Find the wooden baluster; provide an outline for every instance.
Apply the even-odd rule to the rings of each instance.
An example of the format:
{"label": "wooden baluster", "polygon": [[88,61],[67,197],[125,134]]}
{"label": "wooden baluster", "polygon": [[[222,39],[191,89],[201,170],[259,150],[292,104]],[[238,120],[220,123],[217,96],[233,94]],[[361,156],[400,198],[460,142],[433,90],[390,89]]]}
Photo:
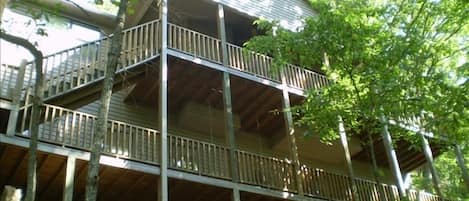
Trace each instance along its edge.
{"label": "wooden baluster", "polygon": [[201,57],[202,48],[201,47],[201,43],[200,34],[195,34],[194,38],[195,50],[195,54],[197,57]]}

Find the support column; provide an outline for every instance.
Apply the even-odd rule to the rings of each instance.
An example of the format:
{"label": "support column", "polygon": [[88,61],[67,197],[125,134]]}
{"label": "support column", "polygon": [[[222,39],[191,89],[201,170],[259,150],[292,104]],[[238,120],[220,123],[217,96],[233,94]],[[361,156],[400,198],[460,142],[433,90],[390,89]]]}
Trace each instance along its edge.
{"label": "support column", "polygon": [[159,1],[161,28],[161,41],[160,60],[159,87],[160,85],[159,96],[160,100],[159,103],[160,135],[160,171],[160,176],[158,192],[158,201],[168,201],[168,154],[167,150],[168,120],[168,115],[167,108],[168,102],[167,98],[168,72],[167,44],[168,37],[167,35],[168,15],[168,0],[161,0]]}
{"label": "support column", "polygon": [[455,153],[457,160],[459,168],[460,167],[462,174],[462,176],[466,186],[466,189],[469,190],[469,174],[467,169],[466,164],[464,157],[464,156],[459,145],[456,144],[454,145],[455,149]]}
{"label": "support column", "polygon": [[355,183],[355,179],[352,162],[349,149],[346,133],[344,126],[343,121],[341,116],[338,116],[339,130],[340,137],[342,146],[344,150],[344,153],[348,170],[350,181],[350,182],[352,189],[352,196],[353,200],[358,201],[357,196],[357,189]]}
{"label": "support column", "polygon": [[[239,180],[236,152],[237,147],[236,146],[235,135],[233,121],[232,102],[231,91],[230,76],[228,72],[223,72],[223,93],[225,121],[225,130],[227,137],[227,141],[230,148],[230,167],[232,179],[233,182],[238,182]],[[225,25],[224,10],[223,5],[218,4],[218,16],[217,20],[218,34],[221,41],[222,59],[222,63],[225,67],[228,66],[228,61],[227,42],[225,29]],[[238,196],[236,197],[235,189],[233,192],[233,201],[239,201],[239,189],[238,192]]]}
{"label": "support column", "polygon": [[19,110],[19,106],[21,98],[21,92],[22,90],[25,73],[26,66],[27,62],[26,60],[22,60],[21,64],[20,64],[15,87],[14,91],[12,94],[12,102],[15,107],[14,109],[10,110],[9,118],[7,128],[7,133],[5,133],[9,136],[14,136],[16,132],[16,127],[18,119]]}
{"label": "support column", "polygon": [[427,163],[427,164],[430,169],[431,174],[434,187],[435,190],[438,196],[443,197],[443,195],[442,193],[439,185],[440,181],[438,173],[435,168],[433,160],[433,156],[428,140],[422,133],[418,133],[420,136],[423,148],[423,150]]}
{"label": "support column", "polygon": [[232,201],[238,201],[242,200],[240,198],[240,192],[238,188],[236,186],[234,189],[233,187],[232,194]]}
{"label": "support column", "polygon": [[303,180],[301,172],[301,165],[299,160],[297,144],[296,143],[295,132],[293,123],[293,119],[291,109],[289,94],[287,89],[287,85],[285,73],[282,68],[281,74],[281,78],[283,86],[282,93],[283,98],[282,103],[284,111],[284,117],[286,126],[287,134],[289,140],[290,148],[290,153],[292,160],[295,173],[295,178],[298,190],[298,195],[304,195],[302,181]]}
{"label": "support column", "polygon": [[397,156],[392,143],[392,139],[388,129],[388,122],[384,114],[381,114],[380,119],[382,126],[382,135],[385,148],[388,159],[388,162],[393,173],[399,193],[399,196],[402,198],[406,197],[406,191],[404,187],[402,174],[399,165],[397,158]]}
{"label": "support column", "polygon": [[74,157],[68,156],[70,157],[67,157],[66,169],[65,182],[64,184],[63,201],[71,201],[73,200],[74,186],[75,166],[76,160]]}

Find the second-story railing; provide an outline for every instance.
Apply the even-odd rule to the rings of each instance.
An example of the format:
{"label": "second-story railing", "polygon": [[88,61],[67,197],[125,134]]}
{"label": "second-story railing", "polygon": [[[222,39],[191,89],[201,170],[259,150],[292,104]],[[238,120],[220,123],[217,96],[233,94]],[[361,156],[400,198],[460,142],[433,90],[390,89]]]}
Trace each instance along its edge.
{"label": "second-story railing", "polygon": [[[229,155],[230,149],[224,146],[170,134],[168,138],[168,156],[169,168],[206,176],[231,180]],[[39,140],[45,142],[83,150],[90,150],[93,141],[94,131],[96,124],[96,116],[51,105],[44,105],[41,117]],[[109,120],[103,146],[103,154],[156,165],[159,164],[159,131],[119,121]],[[261,155],[240,150],[236,150],[236,158],[240,182],[246,184],[295,193],[298,191],[295,178],[293,166],[288,159],[279,159],[275,157]],[[353,192],[350,177],[303,165],[301,169],[301,181],[305,195],[327,200],[351,201]],[[382,184],[357,178],[353,180],[356,188],[355,197],[361,201],[394,201],[399,200],[397,189],[394,185]],[[20,120],[18,124],[18,136],[29,137],[31,107],[23,107],[20,113]],[[414,191],[409,191],[409,196],[412,201],[445,201],[441,198],[427,193],[421,193]]]}
{"label": "second-story railing", "polygon": [[[56,96],[91,83],[104,77],[104,73],[112,35],[107,37],[58,52],[44,57],[43,61],[44,83],[45,99]],[[159,20],[155,20],[122,31],[122,49],[118,65],[117,71],[120,72],[125,70],[149,59],[153,58],[159,54],[160,40],[160,29]],[[3,86],[0,91],[0,97],[9,98],[18,94],[12,94],[13,90],[9,85],[14,82],[19,72],[18,68],[12,68],[5,65],[0,66],[0,81]],[[35,73],[34,63],[30,62],[26,67],[24,78],[23,89],[32,88],[35,83]],[[21,98],[24,98],[25,90],[20,93]]]}
{"label": "second-story railing", "polygon": [[[104,76],[104,70],[110,43],[110,36],[55,53],[44,57],[45,87],[45,98],[57,96],[100,79]],[[155,20],[123,31],[122,42],[122,48],[118,70],[120,71],[152,58],[158,54],[160,45],[160,29],[159,20]],[[169,23],[168,28],[168,42],[169,48],[220,64],[222,63],[222,44],[219,39],[176,25]],[[281,77],[278,70],[274,70],[272,58],[228,43],[226,47],[228,55],[228,67],[251,75],[276,82],[282,83]],[[315,72],[289,64],[283,66],[285,77],[285,82],[288,86],[302,90],[317,89],[326,86],[328,82],[325,76]],[[34,86],[35,70],[31,62],[26,69],[24,88]],[[2,83],[11,83],[13,77],[17,74],[17,70],[1,66]],[[11,96],[7,89],[0,92],[6,96]]]}
{"label": "second-story railing", "polygon": [[[222,45],[219,39],[170,23],[168,29],[168,47],[187,54],[221,64],[222,62]],[[228,43],[227,45],[228,67],[232,68],[251,75],[276,82],[281,83],[280,75],[278,70],[274,70],[273,65],[272,58],[268,56]],[[290,64],[288,64],[283,67],[286,79],[286,84],[291,87],[297,88],[303,90],[318,89],[327,85],[328,83],[327,79],[324,75]]]}
{"label": "second-story railing", "polygon": [[221,42],[219,39],[179,26],[169,23],[168,30],[168,44],[169,48],[175,49],[188,54],[205,59],[218,63],[222,63],[221,56]]}

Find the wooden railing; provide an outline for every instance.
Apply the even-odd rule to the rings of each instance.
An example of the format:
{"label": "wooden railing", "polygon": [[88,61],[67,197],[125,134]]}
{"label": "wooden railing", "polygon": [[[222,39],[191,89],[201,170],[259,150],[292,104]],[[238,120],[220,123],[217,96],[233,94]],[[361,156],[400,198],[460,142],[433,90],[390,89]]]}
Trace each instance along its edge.
{"label": "wooden railing", "polygon": [[16,86],[17,86],[19,77],[20,69],[19,67],[3,64],[1,64],[0,69],[0,98],[8,99],[12,99],[15,94],[14,94]]}
{"label": "wooden railing", "polygon": [[429,193],[416,191],[417,190],[409,190],[408,193],[409,198],[413,201],[449,201],[448,199],[444,199],[442,198]]}
{"label": "wooden railing", "polygon": [[[169,23],[168,32],[169,37],[168,42],[169,48],[171,48],[190,55],[208,60],[217,63],[222,63],[222,49],[221,41],[218,39],[177,25]],[[276,82],[281,83],[279,70],[274,70],[273,65],[272,58],[268,56],[228,43],[227,45],[228,67],[232,68],[251,75]],[[327,85],[328,83],[327,79],[324,75],[302,68],[289,64],[284,66],[284,68],[286,79],[286,85],[303,90],[318,89]]]}
{"label": "wooden railing", "polygon": [[173,24],[169,23],[168,34],[168,44],[169,48],[173,48],[193,56],[203,58],[217,63],[221,63],[221,41],[218,39],[186,28]]}
{"label": "wooden railing", "polygon": [[[105,65],[110,43],[110,36],[55,53],[44,57],[45,87],[45,98],[54,97],[83,86],[103,78]],[[159,19],[123,31],[122,48],[118,72],[157,56],[161,41],[160,40]],[[170,48],[217,63],[222,63],[222,45],[219,39],[179,26],[169,23],[168,30],[168,44]],[[228,67],[265,79],[281,83],[279,71],[273,70],[272,58],[268,56],[244,49],[232,44],[227,44],[228,58]],[[287,85],[301,90],[318,89],[328,84],[326,76],[289,64],[283,67]],[[26,67],[25,88],[34,86],[35,69],[32,62]],[[2,67],[1,83],[13,83],[15,72],[10,69]],[[11,96],[11,88],[0,90],[0,96]]]}
{"label": "wooden railing", "polygon": [[336,174],[330,173],[320,169],[311,168],[306,166],[302,166],[301,168],[303,179],[303,186],[305,194],[313,196],[317,196],[321,198],[326,198],[336,200],[345,200],[343,201],[351,200],[352,196],[351,195],[352,191],[351,190],[350,179],[343,175]]}
{"label": "wooden railing", "polygon": [[297,192],[293,166],[290,162],[272,157],[263,156],[261,155],[238,150],[237,152],[237,158],[240,182],[248,184],[251,184],[279,190],[293,192]]}
{"label": "wooden railing", "polygon": [[240,71],[245,72],[263,78],[278,82],[281,82],[280,75],[278,71],[274,71],[272,67],[272,58],[243,48],[232,44],[227,44],[228,54],[228,63],[229,67],[233,68]]}
{"label": "wooden railing", "polygon": [[[45,98],[56,96],[91,83],[104,77],[105,67],[110,47],[111,36],[90,42],[68,49],[44,57],[43,63],[44,67],[45,93]],[[155,20],[123,31],[122,40],[122,48],[119,65],[118,64],[117,72],[125,70],[158,55],[158,50],[160,46],[159,31],[159,20]],[[26,77],[35,78],[35,73],[34,64],[30,63],[27,68]],[[31,87],[35,84],[32,78],[25,86]]]}
{"label": "wooden railing", "polygon": [[[399,200],[397,188],[392,185],[382,184],[357,178],[352,181],[355,186],[354,192],[350,177],[303,165],[301,169],[303,192],[307,196],[328,200],[350,201],[354,198],[351,193],[355,192],[355,197],[361,201],[394,201]],[[231,179],[229,152],[229,148],[214,144],[175,135],[168,135],[168,156],[169,168],[206,176],[224,179]],[[40,141],[83,150],[90,150],[93,142],[94,130],[96,123],[96,116],[51,105],[45,104],[41,116],[39,131],[39,137]],[[159,131],[119,121],[109,120],[107,123],[108,127],[103,144],[103,154],[151,164],[159,164]],[[256,154],[236,149],[236,157],[239,176],[241,183],[295,193],[298,192],[293,165],[288,159],[280,159],[273,157]],[[20,118],[17,135],[29,138],[31,107],[21,107]],[[412,201],[447,201],[431,194],[409,191],[409,196]]]}
{"label": "wooden railing", "polygon": [[[93,142],[94,130],[96,123],[96,116],[51,105],[44,105],[41,117],[41,123],[39,127],[39,140],[64,146],[86,150],[90,150]],[[103,153],[117,157],[126,158],[147,163],[158,164],[158,131],[114,120],[110,120],[106,123],[108,128],[105,136]],[[29,131],[31,126],[31,122],[29,118],[31,114],[31,107],[23,107],[20,116],[22,117],[19,123],[19,136],[29,136]]]}
{"label": "wooden railing", "polygon": [[328,79],[324,75],[305,69],[291,64],[287,64],[284,68],[285,75],[286,81],[289,86],[307,90],[312,89],[319,89],[328,85],[329,84]]}
{"label": "wooden railing", "polygon": [[200,175],[204,175],[227,179],[231,178],[229,164],[229,149],[223,146],[216,145],[211,143],[207,143],[175,135],[168,135],[169,159],[169,167],[195,173]]}

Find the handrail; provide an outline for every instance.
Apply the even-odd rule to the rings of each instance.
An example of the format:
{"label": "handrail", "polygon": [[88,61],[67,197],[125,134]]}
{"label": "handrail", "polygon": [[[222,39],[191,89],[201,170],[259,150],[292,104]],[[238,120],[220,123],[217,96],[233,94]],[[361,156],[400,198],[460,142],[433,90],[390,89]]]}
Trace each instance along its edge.
{"label": "handrail", "polygon": [[228,161],[229,161],[229,148],[211,143],[203,142],[185,137],[173,135],[168,135],[168,149],[169,167],[195,173],[200,175],[204,175],[227,179],[231,178]]}
{"label": "handrail", "polygon": [[[231,179],[229,154],[230,150],[228,147],[171,134],[168,137],[168,160],[169,168],[190,172],[196,174],[224,179]],[[44,104],[40,127],[39,140],[46,142],[79,149],[90,150],[96,124],[97,116],[48,104]],[[108,127],[104,141],[104,154],[152,164],[159,164],[159,131],[120,121],[108,120]],[[292,163],[287,159],[280,159],[273,157],[241,150],[236,150],[237,165],[241,183],[296,193],[298,192]],[[317,168],[302,165],[300,169],[304,195],[331,200],[352,201],[352,187],[350,178],[345,175],[333,173]],[[381,184],[356,177],[353,181],[356,188],[356,196],[359,200],[370,201],[378,200],[387,201],[399,200],[397,189],[394,185]],[[31,106],[29,105],[21,109],[17,136],[29,137]],[[447,201],[434,195],[426,193],[421,193],[410,190],[409,194],[412,201],[417,201],[419,196],[422,201]]]}
{"label": "handrail", "polygon": [[184,52],[191,55],[209,60],[216,63],[221,63],[221,41],[218,39],[205,34],[200,33],[168,22],[168,47]]}
{"label": "handrail", "polygon": [[269,157],[258,154],[237,150],[236,152],[237,158],[237,162],[240,180],[240,182],[244,183],[257,185],[275,189],[280,190],[292,192],[297,192],[293,165],[290,161],[278,159],[274,157]]}
{"label": "handrail", "polygon": [[[71,90],[88,84],[104,77],[104,70],[107,59],[111,35],[109,36],[64,50],[44,57],[44,62],[45,98],[56,96]],[[123,42],[119,65],[116,71],[121,71],[128,67],[139,63],[157,55],[160,44],[159,33],[159,20],[154,20],[122,31],[122,38]],[[34,64],[30,62],[28,66],[28,72],[27,77],[34,77],[35,73]],[[32,87],[35,80],[28,82],[25,88]]]}
{"label": "handrail", "polygon": [[[186,53],[195,57],[203,58],[213,62],[221,64],[221,41],[215,37],[209,36],[181,26],[170,23],[168,23],[168,47]],[[279,72],[273,69],[273,59],[270,57],[233,44],[227,43],[228,67],[236,70],[279,83],[281,83],[280,75]],[[286,77],[286,81],[288,86],[303,90],[318,89],[327,85],[328,83],[327,79],[324,75],[290,64],[284,66]]]}
{"label": "handrail", "polygon": [[278,72],[274,71],[272,67],[273,60],[271,57],[249,50],[233,44],[227,43],[228,55],[228,66],[232,68],[258,76],[267,79],[278,82],[281,82],[280,76]]}
{"label": "handrail", "polygon": [[[43,113],[41,119],[41,123],[39,131],[39,139],[42,141],[85,150],[90,150],[93,142],[94,128],[96,126],[97,116],[56,106],[52,105],[44,104]],[[159,162],[158,155],[158,145],[157,136],[159,131],[115,120],[107,120],[108,128],[104,140],[104,148],[103,153],[123,158],[127,158],[138,161],[156,164]],[[31,126],[31,122],[29,118],[31,114],[31,107],[26,107],[21,112],[22,119],[19,123],[19,136],[29,136],[29,132],[22,132],[28,130]]]}

